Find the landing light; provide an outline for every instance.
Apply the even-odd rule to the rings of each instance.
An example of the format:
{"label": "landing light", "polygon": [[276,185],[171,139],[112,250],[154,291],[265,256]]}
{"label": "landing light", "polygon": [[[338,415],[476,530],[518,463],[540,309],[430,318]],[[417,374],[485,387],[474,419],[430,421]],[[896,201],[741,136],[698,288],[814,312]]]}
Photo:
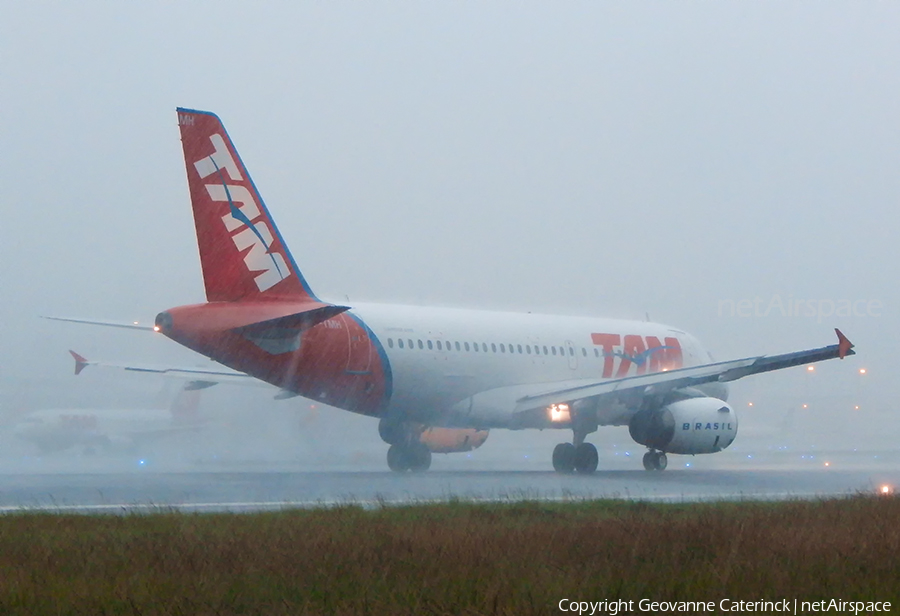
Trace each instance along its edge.
{"label": "landing light", "polygon": [[866,368],[860,368],[859,371],[860,374],[863,375],[867,373],[867,372]]}
{"label": "landing light", "polygon": [[156,325],[153,327],[153,331],[155,332],[159,332],[160,331],[160,327]]}
{"label": "landing light", "polygon": [[893,492],[892,487],[886,484],[880,487],[880,494],[885,495],[889,495]]}
{"label": "landing light", "polygon": [[570,410],[568,404],[563,403],[561,404],[552,404],[547,408],[549,415],[551,421],[555,423],[570,421]]}
{"label": "landing light", "polygon": [[803,408],[805,409],[809,407],[808,406],[807,404],[803,404],[802,407]]}
{"label": "landing light", "polygon": [[806,367],[808,372],[813,372],[815,369],[815,367],[811,365]]}
{"label": "landing light", "polygon": [[829,467],[830,466],[830,462],[827,462],[827,460],[824,464],[825,467]]}
{"label": "landing light", "polygon": [[752,407],[753,406],[753,402],[749,402],[748,405],[748,406]]}

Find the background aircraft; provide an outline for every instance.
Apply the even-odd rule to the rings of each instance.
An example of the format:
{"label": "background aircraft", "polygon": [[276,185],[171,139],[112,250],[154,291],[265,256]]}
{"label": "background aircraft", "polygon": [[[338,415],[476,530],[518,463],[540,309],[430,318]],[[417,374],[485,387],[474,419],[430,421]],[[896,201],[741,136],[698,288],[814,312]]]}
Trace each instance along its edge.
{"label": "background aircraft", "polygon": [[[85,453],[133,453],[143,445],[168,437],[201,428],[206,421],[199,415],[200,391],[206,384],[189,381],[182,386],[167,408],[133,409],[46,409],[29,412],[18,418],[10,428],[14,436],[33,445],[41,454],[77,449]],[[75,374],[79,374],[90,362],[76,353],[71,352],[76,362]]]}

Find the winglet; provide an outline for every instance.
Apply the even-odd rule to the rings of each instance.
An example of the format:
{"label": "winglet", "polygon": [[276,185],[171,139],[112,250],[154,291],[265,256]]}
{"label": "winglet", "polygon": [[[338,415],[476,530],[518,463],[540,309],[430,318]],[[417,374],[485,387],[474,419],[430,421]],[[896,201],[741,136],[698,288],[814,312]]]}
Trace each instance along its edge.
{"label": "winglet", "polygon": [[849,340],[839,329],[835,328],[835,332],[837,335],[839,341],[838,346],[838,355],[840,359],[843,359],[846,355],[851,354],[851,350],[854,346]]}
{"label": "winglet", "polygon": [[88,366],[90,362],[84,357],[72,350],[69,350],[69,352],[75,360],[75,367],[74,374],[77,376]]}

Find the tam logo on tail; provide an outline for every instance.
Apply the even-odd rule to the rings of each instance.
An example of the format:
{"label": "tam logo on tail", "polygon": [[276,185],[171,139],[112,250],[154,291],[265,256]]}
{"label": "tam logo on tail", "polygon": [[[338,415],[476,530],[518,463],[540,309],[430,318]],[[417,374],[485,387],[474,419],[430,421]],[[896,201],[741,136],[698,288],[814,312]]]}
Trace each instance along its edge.
{"label": "tam logo on tail", "polygon": [[261,217],[261,211],[252,194],[244,185],[227,185],[223,171],[234,181],[243,181],[242,176],[221,135],[216,133],[209,138],[213,147],[213,153],[193,163],[195,169],[201,179],[210,178],[221,183],[204,185],[212,201],[228,203],[230,212],[221,218],[238,252],[245,253],[244,262],[249,272],[256,273],[254,280],[260,292],[265,291],[290,275],[284,256],[272,248],[273,236],[265,220],[254,221]]}
{"label": "tam logo on tail", "polygon": [[178,109],[178,122],[181,133],[204,279],[208,301],[233,301],[252,298],[263,295],[276,297],[314,297],[294,264],[289,252],[223,125],[217,116],[207,112]]}

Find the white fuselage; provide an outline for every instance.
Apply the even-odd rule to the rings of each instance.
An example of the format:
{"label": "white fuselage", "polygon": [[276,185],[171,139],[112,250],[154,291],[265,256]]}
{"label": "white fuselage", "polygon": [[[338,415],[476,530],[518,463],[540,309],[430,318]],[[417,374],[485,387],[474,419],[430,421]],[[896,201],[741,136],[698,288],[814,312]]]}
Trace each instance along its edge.
{"label": "white fuselage", "polygon": [[[511,427],[509,405],[472,405],[473,395],[514,386],[531,387],[535,390],[557,388],[563,383],[620,378],[646,372],[692,366],[709,362],[709,355],[695,338],[683,331],[658,323],[595,318],[374,304],[354,306],[352,312],[372,330],[383,348],[390,366],[393,385],[389,413],[442,425],[465,427]],[[619,411],[600,419],[603,424],[619,424],[628,422]],[[668,349],[670,359],[677,359],[677,365],[663,365]],[[667,346],[666,339],[678,341]],[[655,345],[669,348],[651,350]],[[513,387],[513,393],[526,390]]]}

